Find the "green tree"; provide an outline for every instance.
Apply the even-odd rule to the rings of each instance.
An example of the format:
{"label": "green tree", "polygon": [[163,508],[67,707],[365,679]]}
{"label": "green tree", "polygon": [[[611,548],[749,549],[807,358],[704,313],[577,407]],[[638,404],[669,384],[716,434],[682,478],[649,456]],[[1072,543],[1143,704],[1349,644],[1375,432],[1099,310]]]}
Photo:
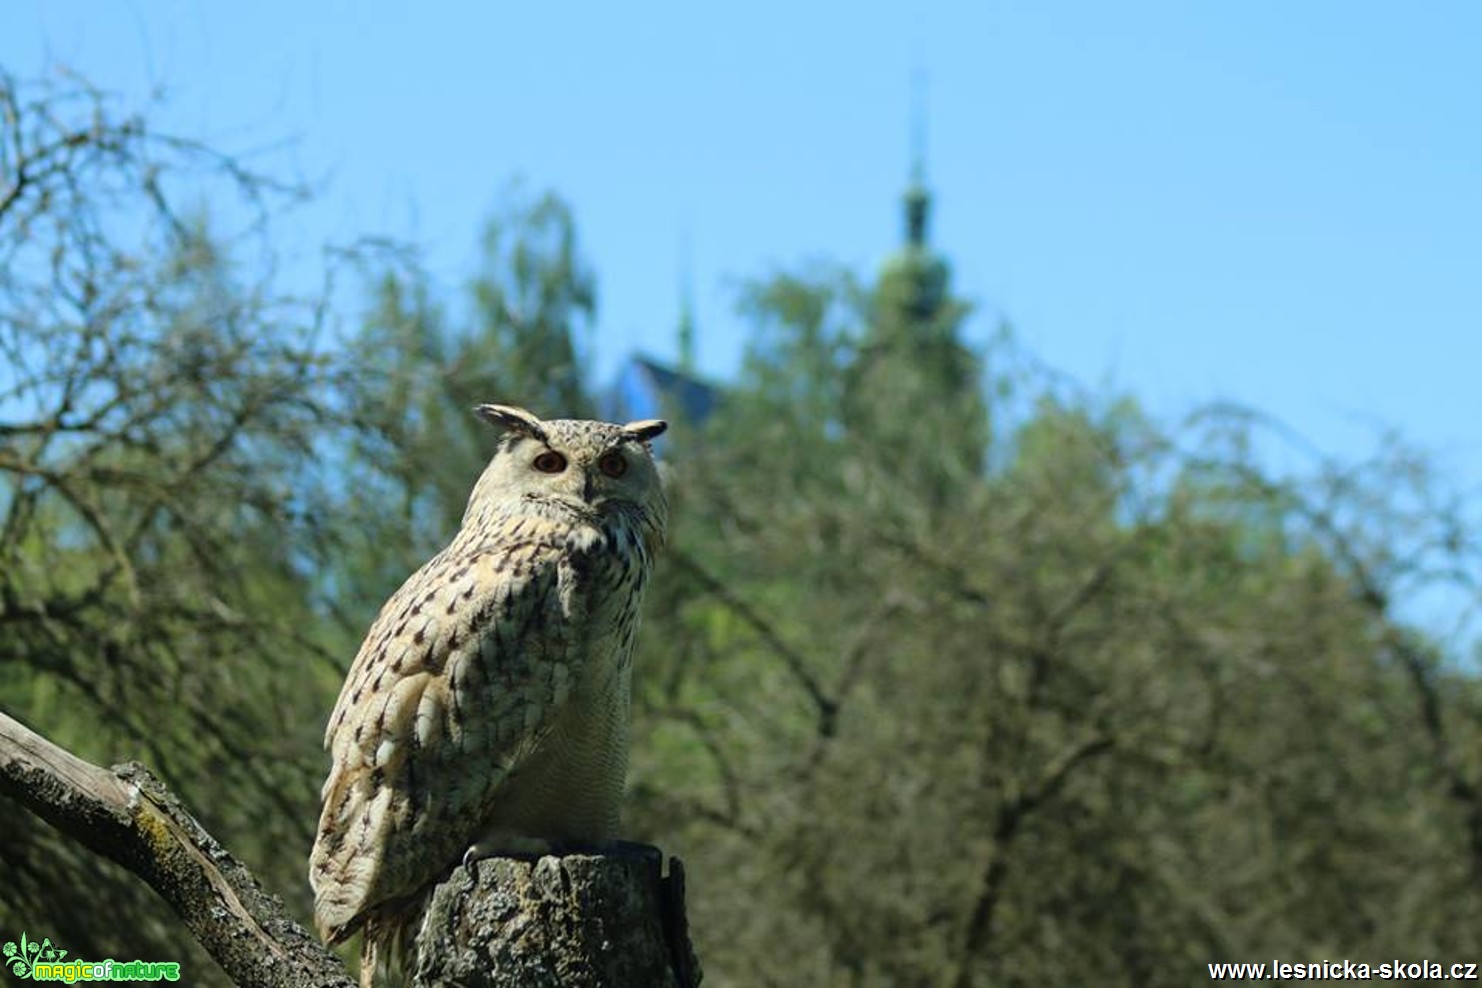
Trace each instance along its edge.
{"label": "green tree", "polygon": [[342,463],[349,496],[341,508],[353,521],[357,550],[340,558],[330,581],[339,591],[344,630],[353,637],[363,631],[382,601],[456,530],[473,484],[492,452],[495,435],[471,410],[487,401],[522,404],[550,417],[581,417],[594,407],[579,355],[596,307],[595,279],[580,251],[570,208],[551,191],[533,197],[516,183],[486,225],[481,267],[469,287],[469,304],[440,304],[424,275],[400,266],[373,275],[370,305],[349,349],[355,372],[344,397],[359,423]]}
{"label": "green tree", "polygon": [[[588,407],[577,342],[596,306],[592,278],[579,256],[570,211],[553,195],[512,197],[488,227],[485,264],[474,283],[469,323],[456,329],[421,275],[400,262],[350,257],[377,272],[364,327],[337,350],[330,296],[295,298],[274,288],[269,219],[301,193],[192,142],[162,135],[80,81],[26,88],[3,78],[4,131],[0,145],[0,342],[8,364],[0,385],[0,654],[6,709],[92,761],[140,757],[176,791],[216,836],[307,918],[305,867],[324,768],[321,729],[359,639],[380,601],[454,526],[492,439],[469,411],[476,400],[517,400],[579,413]],[[23,814],[4,814],[0,926],[43,930],[78,956],[179,956],[196,984],[224,983],[224,977],[133,877],[93,861]],[[230,230],[177,205],[203,193],[246,221]]]}
{"label": "green tree", "polygon": [[[301,854],[312,834],[314,734],[335,665],[317,631],[309,576],[328,547],[314,457],[337,384],[328,355],[315,343],[320,309],[281,293],[239,261],[274,210],[299,193],[187,141],[164,135],[75,79],[26,87],[0,75],[0,351],[6,355],[0,386],[0,688],[7,710],[94,762],[144,759],[266,880],[303,906]],[[42,931],[80,956],[181,956],[198,984],[225,981],[138,882],[68,846],[23,812],[1,814],[0,927]],[[245,229],[226,229],[179,205],[205,189],[247,221]]]}
{"label": "green tree", "polygon": [[581,254],[571,208],[551,191],[532,197],[517,183],[507,191],[505,203],[485,227],[483,267],[471,286],[477,310],[449,384],[456,398],[466,405],[489,399],[491,386],[505,402],[521,404],[551,416],[585,417],[593,411],[585,372],[583,347],[597,309],[596,279]]}
{"label": "green tree", "polygon": [[[850,397],[828,370],[868,331],[868,314],[845,304],[847,277],[782,274],[743,296],[761,331],[742,380],[714,424],[677,449],[674,549],[655,589],[638,667],[643,670],[633,818],[644,833],[687,857],[695,880],[691,914],[708,972],[723,984],[1186,984],[1214,960],[1475,953],[1480,902],[1472,873],[1476,775],[1477,685],[1390,611],[1384,584],[1421,558],[1445,525],[1418,507],[1430,477],[1403,491],[1396,470],[1279,481],[1257,467],[1258,428],[1233,412],[1213,410],[1179,431],[1157,428],[1131,402],[1076,395],[1047,377],[995,381],[980,421],[951,426],[926,407],[911,455],[943,461],[936,472],[846,427]],[[950,440],[992,424],[990,467],[973,477]],[[1011,341],[1000,341],[989,366],[1015,367]],[[1476,570],[1461,542],[1441,561]]]}
{"label": "green tree", "polygon": [[850,355],[844,367],[846,423],[861,442],[882,455],[896,459],[901,470],[932,490],[936,498],[945,498],[982,473],[988,438],[980,360],[962,341],[961,329],[972,308],[951,292],[950,264],[927,243],[931,196],[917,177],[905,194],[905,241],[887,262],[869,294],[859,299]]}

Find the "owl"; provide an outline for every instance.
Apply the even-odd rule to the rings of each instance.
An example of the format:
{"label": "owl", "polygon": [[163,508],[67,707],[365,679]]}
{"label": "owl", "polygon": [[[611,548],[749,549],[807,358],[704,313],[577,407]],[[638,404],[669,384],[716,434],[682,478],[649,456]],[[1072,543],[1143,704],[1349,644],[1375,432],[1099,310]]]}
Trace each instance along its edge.
{"label": "owl", "polygon": [[615,838],[627,764],[632,660],[641,599],[665,532],[667,505],[649,443],[667,428],[657,419],[618,424],[580,420],[542,420],[521,408],[481,404],[476,413],[505,432],[494,456],[474,487],[459,530],[448,545],[408,579],[383,607],[359,650],[329,721],[324,742],[332,758],[310,868],[317,924],[328,943],[339,943],[364,926],[361,985],[372,985],[377,967],[394,966],[432,885],[469,855],[600,845]]}

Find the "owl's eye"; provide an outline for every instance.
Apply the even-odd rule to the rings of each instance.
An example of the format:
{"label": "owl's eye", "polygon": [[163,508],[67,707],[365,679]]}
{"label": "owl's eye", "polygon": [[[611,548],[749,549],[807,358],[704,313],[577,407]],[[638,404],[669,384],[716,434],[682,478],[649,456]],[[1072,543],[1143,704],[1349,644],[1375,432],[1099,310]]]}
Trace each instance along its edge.
{"label": "owl's eye", "polygon": [[567,459],[561,454],[547,449],[535,458],[532,465],[539,471],[552,474],[560,473],[567,467]]}
{"label": "owl's eye", "polygon": [[627,461],[619,452],[611,451],[604,454],[598,461],[598,467],[606,475],[614,478],[621,477],[626,471],[628,467]]}

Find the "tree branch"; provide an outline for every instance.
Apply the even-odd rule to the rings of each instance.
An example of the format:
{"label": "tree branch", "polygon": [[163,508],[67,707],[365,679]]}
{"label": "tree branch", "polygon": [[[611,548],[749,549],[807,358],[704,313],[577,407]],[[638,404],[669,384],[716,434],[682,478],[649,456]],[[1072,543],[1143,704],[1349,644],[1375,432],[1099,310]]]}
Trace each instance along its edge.
{"label": "tree branch", "polygon": [[180,805],[178,800],[140,764],[132,763],[107,770],[78,758],[0,712],[0,793],[32,811],[65,835],[136,873],[167,901],[209,953],[238,985],[248,988],[350,988],[354,984],[340,961],[287,915],[280,900],[264,892],[248,869],[222,848]]}
{"label": "tree branch", "polygon": [[954,984],[955,988],[966,988],[971,984],[974,970],[972,961],[981,955],[992,939],[996,913],[1008,872],[1010,850],[1027,818],[1061,790],[1070,774],[1080,765],[1114,748],[1115,738],[1097,733],[1064,750],[1047,765],[1035,785],[1005,801],[998,810],[990,857],[979,885],[979,892],[964,931],[960,959]]}
{"label": "tree branch", "polygon": [[783,661],[789,671],[805,690],[817,712],[818,733],[826,738],[834,735],[839,709],[838,701],[826,694],[816,677],[811,673],[805,658],[785,641],[770,623],[745,601],[689,554],[672,549],[668,555],[672,563],[691,575],[699,585],[727,607],[756,633]]}

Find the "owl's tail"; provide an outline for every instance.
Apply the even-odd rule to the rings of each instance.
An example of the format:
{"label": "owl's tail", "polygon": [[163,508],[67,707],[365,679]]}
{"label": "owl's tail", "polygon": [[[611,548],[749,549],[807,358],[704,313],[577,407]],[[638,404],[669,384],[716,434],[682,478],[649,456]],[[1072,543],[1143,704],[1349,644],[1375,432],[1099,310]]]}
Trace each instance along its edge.
{"label": "owl's tail", "polygon": [[362,931],[360,970],[360,988],[404,988],[414,971],[417,959],[416,942],[430,898],[431,887],[423,892],[384,906],[366,919]]}

